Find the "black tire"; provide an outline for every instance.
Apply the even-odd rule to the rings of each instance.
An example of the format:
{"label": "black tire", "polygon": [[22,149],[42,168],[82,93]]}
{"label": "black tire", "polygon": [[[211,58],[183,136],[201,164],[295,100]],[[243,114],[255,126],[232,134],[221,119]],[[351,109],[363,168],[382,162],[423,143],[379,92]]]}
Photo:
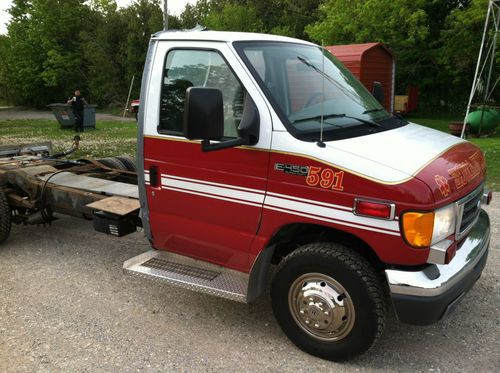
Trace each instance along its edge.
{"label": "black tire", "polygon": [[291,341],[304,351],[321,358],[336,361],[342,361],[360,354],[368,350],[382,334],[385,322],[386,306],[383,288],[373,267],[362,257],[351,249],[335,243],[314,243],[305,245],[285,257],[279,265],[274,276],[271,289],[272,306],[274,314],[281,328]]}
{"label": "black tire", "polygon": [[4,191],[0,188],[0,244],[4,242],[8,237],[10,233],[11,227],[11,211]]}
{"label": "black tire", "polygon": [[132,157],[124,156],[119,156],[115,157],[117,159],[125,166],[127,171],[137,172],[137,169],[135,161]]}
{"label": "black tire", "polygon": [[120,170],[127,171],[127,167],[118,159],[115,157],[110,157],[106,158],[98,159],[97,161],[110,168]]}

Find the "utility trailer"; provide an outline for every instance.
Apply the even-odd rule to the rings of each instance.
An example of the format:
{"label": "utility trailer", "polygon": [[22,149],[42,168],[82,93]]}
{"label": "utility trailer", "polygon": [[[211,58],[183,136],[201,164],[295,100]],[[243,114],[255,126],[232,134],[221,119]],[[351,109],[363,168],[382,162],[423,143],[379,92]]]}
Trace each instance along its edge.
{"label": "utility trailer", "polygon": [[141,223],[138,214],[140,204],[137,187],[137,175],[134,161],[128,157],[117,157],[94,160],[85,159],[77,160],[62,159],[78,149],[80,138],[75,136],[73,146],[67,151],[55,155],[50,142],[0,147],[0,213],[2,217],[0,221],[0,242],[6,239],[9,233],[11,224],[49,224],[55,219],[54,212],[81,218],[94,220],[94,226],[98,231],[118,236],[134,232]]}

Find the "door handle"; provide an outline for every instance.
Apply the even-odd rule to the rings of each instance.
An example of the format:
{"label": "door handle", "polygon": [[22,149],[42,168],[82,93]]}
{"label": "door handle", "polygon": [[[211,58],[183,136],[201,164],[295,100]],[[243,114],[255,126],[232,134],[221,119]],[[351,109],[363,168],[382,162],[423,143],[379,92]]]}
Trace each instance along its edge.
{"label": "door handle", "polygon": [[159,174],[158,167],[156,166],[150,166],[149,171],[150,185],[153,187],[157,188],[159,185]]}

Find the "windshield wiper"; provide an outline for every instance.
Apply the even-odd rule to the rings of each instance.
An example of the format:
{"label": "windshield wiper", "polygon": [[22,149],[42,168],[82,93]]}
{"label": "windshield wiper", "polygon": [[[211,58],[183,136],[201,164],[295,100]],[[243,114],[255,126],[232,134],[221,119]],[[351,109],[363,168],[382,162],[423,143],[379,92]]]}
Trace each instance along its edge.
{"label": "windshield wiper", "polygon": [[361,114],[365,114],[377,112],[385,110],[384,108],[375,108],[373,109],[366,110]]}
{"label": "windshield wiper", "polygon": [[405,123],[405,124],[409,123],[404,117],[397,113],[394,113],[393,116],[399,119],[399,123],[402,124],[400,123]]}
{"label": "windshield wiper", "polygon": [[[381,125],[380,124],[373,121],[357,117],[351,116],[344,114],[328,114],[321,116],[322,115],[318,115],[310,117],[298,119],[293,121],[292,124],[297,123],[313,120],[321,120],[322,116],[323,118],[323,119],[336,118],[347,118],[356,120],[364,124],[371,126],[377,127],[381,127]],[[331,124],[337,127],[346,127],[344,126]]]}

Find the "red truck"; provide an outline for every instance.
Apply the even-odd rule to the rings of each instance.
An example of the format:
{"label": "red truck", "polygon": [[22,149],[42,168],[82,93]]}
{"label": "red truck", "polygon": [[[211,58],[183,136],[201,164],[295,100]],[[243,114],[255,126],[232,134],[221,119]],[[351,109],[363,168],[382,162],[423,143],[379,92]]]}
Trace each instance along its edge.
{"label": "red truck", "polygon": [[[127,272],[238,301],[252,302],[265,293],[269,283],[273,311],[285,334],[302,350],[325,359],[343,360],[368,350],[382,334],[388,307],[392,307],[401,322],[425,326],[443,318],[479,278],[487,260],[490,232],[489,217],[480,205],[491,201],[491,193],[485,190],[485,159],[480,149],[465,140],[412,123],[386,112],[377,100],[333,56],[316,45],[300,40],[270,35],[201,31],[156,33],[151,39],[142,81],[137,150],[137,180],[131,168],[119,167],[119,159],[106,162],[87,161],[63,166],[55,162],[45,171],[30,163],[0,172],[4,204],[14,216],[36,214],[40,209],[93,217],[96,228],[118,236],[135,230],[135,226],[141,225],[153,249],[123,263]],[[20,175],[36,185],[35,192],[18,186]],[[105,186],[98,188],[88,180],[100,179]],[[3,226],[10,217],[0,215]]]}
{"label": "red truck", "polygon": [[135,99],[130,102],[130,108],[127,110],[135,116],[136,120],[138,119],[138,114],[140,105],[140,101],[139,99]]}

